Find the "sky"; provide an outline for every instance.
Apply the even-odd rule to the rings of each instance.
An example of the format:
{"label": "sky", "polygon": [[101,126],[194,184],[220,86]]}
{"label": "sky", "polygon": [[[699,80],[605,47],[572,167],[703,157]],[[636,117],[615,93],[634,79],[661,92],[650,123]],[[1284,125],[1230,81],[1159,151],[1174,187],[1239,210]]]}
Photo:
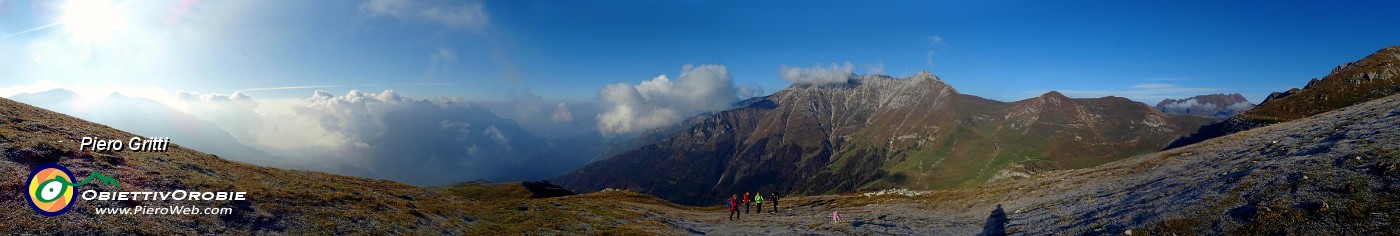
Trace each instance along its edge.
{"label": "sky", "polygon": [[[0,69],[4,87],[32,86],[46,80],[70,87],[162,89],[171,97],[179,90],[227,94],[242,90],[256,97],[305,97],[317,89],[332,91],[395,89],[403,94],[427,97],[446,95],[478,100],[507,99],[530,92],[550,100],[593,101],[606,84],[635,83],[660,75],[677,75],[684,65],[717,64],[727,66],[735,84],[773,92],[789,85],[779,75],[780,68],[852,63],[854,73],[880,72],[900,77],[927,69],[965,93],[1010,102],[1055,89],[1080,97],[1115,95],[1146,102],[1201,93],[1242,93],[1255,103],[1271,92],[1301,85],[1308,79],[1323,76],[1330,68],[1400,42],[1400,19],[1388,16],[1400,7],[1389,1],[1339,3],[1306,1],[1182,2],[992,1],[883,2],[879,4],[822,1],[810,2],[614,1],[605,2],[545,1],[308,1],[92,0],[12,1],[0,1]],[[111,5],[84,17],[70,5]],[[70,18],[89,18],[87,26],[60,23]],[[345,86],[274,90],[259,89],[310,86]]]}
{"label": "sky", "polygon": [[[386,161],[367,153],[402,153],[388,137],[452,140],[445,145],[463,148],[421,154],[430,161],[452,161],[450,157],[543,155],[550,150],[520,140],[562,140],[596,131],[606,139],[668,125],[697,114],[725,110],[741,99],[773,93],[794,84],[841,80],[847,73],[909,76],[926,69],[963,93],[1008,102],[1034,97],[1054,89],[1072,97],[1119,96],[1154,105],[1163,99],[1218,93],[1240,93],[1256,104],[1271,92],[1302,86],[1311,78],[1321,78],[1334,67],[1400,43],[1400,3],[1389,1],[1326,2],[1322,1],[854,1],[522,1],[362,0],[338,1],[79,0],[0,0],[0,97],[64,88],[94,100],[113,93],[154,100],[213,122],[245,144],[271,154],[364,160],[337,173],[384,177],[409,169],[369,170]],[[422,130],[436,135],[405,135],[396,129]],[[495,163],[476,159],[442,166]],[[491,111],[484,113],[469,104],[482,104]],[[437,116],[439,122],[408,119]],[[439,179],[423,179],[417,183],[441,183]]]}

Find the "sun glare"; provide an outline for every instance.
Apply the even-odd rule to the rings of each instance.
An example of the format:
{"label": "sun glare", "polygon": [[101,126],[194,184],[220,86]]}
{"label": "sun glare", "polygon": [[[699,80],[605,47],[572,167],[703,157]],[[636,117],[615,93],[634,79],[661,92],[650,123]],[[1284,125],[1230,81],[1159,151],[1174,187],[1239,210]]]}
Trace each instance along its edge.
{"label": "sun glare", "polygon": [[63,7],[64,13],[62,22],[75,39],[87,42],[99,42],[107,40],[113,33],[126,27],[126,21],[121,7],[106,0],[71,0]]}

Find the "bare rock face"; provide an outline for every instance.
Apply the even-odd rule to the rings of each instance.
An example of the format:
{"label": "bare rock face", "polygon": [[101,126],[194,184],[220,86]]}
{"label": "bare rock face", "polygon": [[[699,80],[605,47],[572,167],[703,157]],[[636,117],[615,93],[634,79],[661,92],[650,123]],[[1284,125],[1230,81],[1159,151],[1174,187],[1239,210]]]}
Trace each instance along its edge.
{"label": "bare rock face", "polygon": [[930,73],[922,72],[903,79],[879,75],[852,76],[845,84],[795,85],[767,97],[740,103],[743,107],[695,118],[669,129],[677,132],[655,132],[669,136],[643,138],[657,141],[592,164],[550,181],[579,192],[593,192],[607,188],[628,189],[655,195],[683,204],[710,205],[719,204],[722,196],[750,191],[805,195],[888,188],[933,189],[974,187],[995,178],[1012,178],[1043,170],[1087,167],[1159,149],[1173,139],[1210,121],[1203,118],[1167,116],[1144,104],[1117,97],[1074,99],[1055,92],[1016,102],[1007,103],[961,94]]}
{"label": "bare rock face", "polygon": [[1253,108],[1255,104],[1249,102],[1240,94],[1237,93],[1228,95],[1224,94],[1201,95],[1184,99],[1165,99],[1156,105],[1155,108],[1164,113],[1174,115],[1189,115],[1212,118],[1226,118]]}

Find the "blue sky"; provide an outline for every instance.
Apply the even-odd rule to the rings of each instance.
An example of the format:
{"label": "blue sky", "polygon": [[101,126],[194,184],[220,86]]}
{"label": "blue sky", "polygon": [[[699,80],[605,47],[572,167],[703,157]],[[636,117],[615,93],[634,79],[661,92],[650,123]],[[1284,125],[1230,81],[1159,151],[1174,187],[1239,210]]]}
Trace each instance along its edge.
{"label": "blue sky", "polygon": [[[789,85],[779,74],[779,67],[852,63],[855,73],[866,73],[874,68],[899,78],[927,69],[964,93],[1010,102],[1055,89],[1076,97],[1123,96],[1154,104],[1160,99],[1210,93],[1242,93],[1256,103],[1270,92],[1303,85],[1308,79],[1325,75],[1332,67],[1400,43],[1400,5],[1386,1],[1340,3],[1308,1],[1183,2],[995,1],[778,2],[644,1],[583,2],[571,1],[204,1],[182,0],[104,1],[114,9],[97,17],[72,17],[69,1],[0,1],[0,88],[10,92],[53,86],[148,92],[170,96],[180,90],[227,94],[241,90],[255,97],[307,97],[317,88],[340,94],[351,89],[374,91],[392,89],[411,97],[458,96],[473,100],[510,100],[528,93],[559,101],[593,101],[606,84],[635,83],[665,74],[675,78],[685,64],[718,64],[726,66],[736,85],[761,87],[771,93]],[[79,30],[64,21],[100,23]]]}

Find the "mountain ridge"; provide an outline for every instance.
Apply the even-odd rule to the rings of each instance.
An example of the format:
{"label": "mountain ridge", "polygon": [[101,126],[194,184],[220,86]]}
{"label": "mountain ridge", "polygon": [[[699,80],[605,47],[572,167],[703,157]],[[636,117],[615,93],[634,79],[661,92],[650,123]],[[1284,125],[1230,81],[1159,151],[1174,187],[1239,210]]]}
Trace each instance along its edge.
{"label": "mountain ridge", "polygon": [[[1013,177],[1043,169],[1085,167],[1158,149],[1193,126],[1206,123],[1202,120],[1164,115],[1146,105],[1123,98],[1071,99],[1057,92],[1049,92],[1039,97],[1008,103],[963,94],[926,71],[901,79],[880,75],[855,75],[842,84],[797,84],[742,107],[702,117],[672,136],[623,154],[593,163],[577,171],[550,180],[575,191],[590,192],[608,188],[628,188],[685,204],[712,204],[715,193],[745,190],[774,191],[793,194],[824,194],[871,188],[905,187],[928,189],[972,187],[991,179]],[[1071,141],[1037,137],[1052,134],[1061,135]],[[1088,155],[1073,157],[1065,155],[1079,149]],[[1124,138],[1124,142],[1109,142],[1115,138]],[[633,174],[617,170],[637,170]],[[1120,112],[1115,109],[1127,109],[1134,112]]]}
{"label": "mountain ridge", "polygon": [[1249,102],[1239,93],[1232,94],[1220,94],[1200,95],[1188,98],[1180,99],[1165,99],[1158,103],[1155,108],[1167,114],[1184,115],[1191,115],[1203,117],[1218,118],[1226,118],[1253,108],[1255,104]]}
{"label": "mountain ridge", "polygon": [[1356,61],[1346,63],[1336,67],[1328,74],[1321,79],[1313,78],[1302,89],[1293,88],[1283,92],[1274,92],[1254,108],[1213,124],[1201,127],[1197,132],[1174,141],[1167,148],[1181,147],[1213,138],[1251,129],[1310,116],[1395,94],[1400,94],[1400,53],[1400,45],[1381,49]]}

